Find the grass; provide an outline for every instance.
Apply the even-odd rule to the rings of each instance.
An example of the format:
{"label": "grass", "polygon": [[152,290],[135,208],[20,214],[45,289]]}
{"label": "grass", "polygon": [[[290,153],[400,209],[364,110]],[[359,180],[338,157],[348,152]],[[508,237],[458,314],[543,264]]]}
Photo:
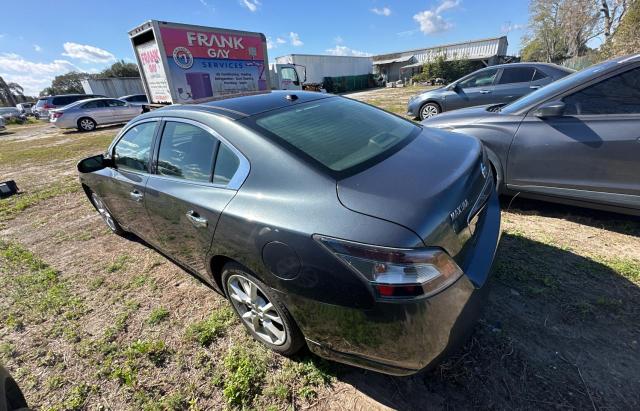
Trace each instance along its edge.
{"label": "grass", "polygon": [[95,152],[102,152],[106,149],[113,138],[114,131],[105,132],[101,131],[90,133],[78,133],[41,138],[34,141],[27,142],[19,140],[15,141],[10,140],[0,142],[0,163],[6,166],[17,165],[17,164],[24,165],[30,163],[42,165],[43,164],[71,160],[80,160],[84,153]]}
{"label": "grass", "polygon": [[27,249],[19,244],[10,242],[0,241],[0,259],[2,263],[0,282],[0,287],[4,290],[3,294],[5,298],[0,311],[0,320],[10,327],[16,329],[27,325],[40,323],[48,319],[59,319],[63,321],[70,321],[79,318],[83,313],[84,308],[80,299],[71,292],[66,281],[62,280],[59,273]]}
{"label": "grass", "polygon": [[254,343],[250,344],[238,344],[231,347],[225,356],[223,361],[226,374],[223,383],[223,395],[228,404],[235,406],[244,407],[250,406],[256,396],[261,392],[267,370],[267,354],[264,348]]}
{"label": "grass", "polygon": [[[199,409],[303,409],[311,407],[340,408],[359,401],[353,391],[364,386],[372,409],[375,400],[394,408],[411,409],[424,406],[425,395],[433,394],[449,408],[531,408],[531,403],[568,408],[593,408],[585,390],[590,389],[597,408],[638,409],[633,395],[620,395],[619,387],[630,386],[625,393],[639,391],[634,372],[640,367],[629,342],[637,340],[635,302],[640,281],[639,226],[634,219],[572,215],[554,210],[552,216],[536,208],[535,214],[517,208],[503,213],[503,234],[488,304],[468,346],[432,373],[405,380],[340,366],[307,354],[291,360],[273,353],[252,341],[223,299],[191,281],[184,281],[186,274],[152,250],[109,234],[95,214],[69,224],[55,212],[64,199],[64,210],[88,205],[74,176],[75,160],[102,151],[117,129],[84,134],[68,133],[47,137],[0,141],[0,169],[23,178],[25,193],[0,201],[0,236],[11,240],[0,243],[0,359],[14,375],[35,409],[138,409],[142,410]],[[357,351],[357,344],[382,344],[403,351],[370,327],[362,327],[364,317],[335,315],[325,331],[344,329]],[[406,99],[418,89],[376,91],[364,99],[403,115]],[[556,350],[579,363],[584,380],[572,368],[557,362]],[[393,334],[402,321],[380,323],[380,330]],[[12,129],[11,140],[23,132],[33,133],[37,126]],[[49,264],[30,251],[52,256]]]}
{"label": "grass", "polygon": [[152,325],[157,325],[169,318],[169,311],[163,307],[159,307],[152,310],[147,321],[148,324],[154,326]]}
{"label": "grass", "polygon": [[119,271],[123,269],[129,259],[129,255],[120,255],[111,263],[107,265],[105,269],[107,273],[114,273]]}
{"label": "grass", "polygon": [[0,200],[0,222],[5,222],[14,218],[21,212],[39,203],[61,195],[77,192],[81,191],[81,186],[75,178],[66,178],[36,190],[15,195],[6,199]]}
{"label": "grass", "polygon": [[217,309],[204,320],[193,323],[189,325],[186,331],[186,335],[189,340],[194,341],[203,346],[208,346],[224,334],[226,330],[235,320],[235,316],[232,310],[227,306]]}

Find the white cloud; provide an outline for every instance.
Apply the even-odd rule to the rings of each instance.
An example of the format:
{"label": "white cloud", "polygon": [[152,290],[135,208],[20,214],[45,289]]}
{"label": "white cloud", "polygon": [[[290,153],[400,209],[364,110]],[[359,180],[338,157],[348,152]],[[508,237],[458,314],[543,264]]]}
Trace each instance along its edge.
{"label": "white cloud", "polygon": [[70,42],[66,42],[63,46],[65,51],[62,55],[90,63],[104,63],[111,62],[116,60],[115,56],[111,53],[97,47]]}
{"label": "white cloud", "polygon": [[352,49],[346,46],[341,45],[337,44],[334,48],[326,49],[326,52],[331,55],[340,56],[352,56],[365,57],[373,55],[370,53]]}
{"label": "white cloud", "polygon": [[503,34],[507,34],[512,31],[522,30],[526,28],[525,24],[516,24],[509,22],[505,22],[501,27],[501,31]]}
{"label": "white cloud", "polygon": [[334,42],[337,44],[342,44],[344,40],[343,39],[340,35],[339,35],[334,38]]}
{"label": "white cloud", "polygon": [[66,73],[70,71],[82,71],[79,67],[66,60],[57,60],[47,63],[35,62],[27,60],[15,53],[0,53],[0,74],[6,82],[16,82],[22,86],[26,95],[37,96],[40,91],[46,87],[50,86],[51,82],[55,76]]}
{"label": "white cloud", "polygon": [[270,37],[268,35],[267,40],[267,48],[270,49],[274,49],[279,47],[277,46],[287,43],[287,42],[284,38],[280,37],[276,37],[275,41]]}
{"label": "white cloud", "polygon": [[215,7],[214,7],[211,5],[205,0],[199,0],[200,3],[206,8],[210,9],[212,12],[215,11]]}
{"label": "white cloud", "polygon": [[259,0],[242,0],[242,4],[249,10],[252,12],[256,12],[258,8],[259,5],[261,4]]}
{"label": "white cloud", "polygon": [[442,13],[459,6],[461,0],[443,0],[438,6],[429,10],[425,10],[414,15],[413,19],[419,23],[421,31],[426,34],[432,34],[448,30],[452,28],[454,24],[442,17]]}
{"label": "white cloud", "polygon": [[33,46],[35,51],[37,52],[41,52],[42,51],[42,47],[37,44],[34,44]]}
{"label": "white cloud", "polygon": [[392,13],[391,12],[390,8],[386,7],[382,7],[384,8],[374,8],[370,10],[377,15],[388,16]]}
{"label": "white cloud", "polygon": [[299,35],[299,34],[294,32],[290,32],[289,34],[290,40],[292,45],[296,47],[302,46],[305,44],[300,40]]}

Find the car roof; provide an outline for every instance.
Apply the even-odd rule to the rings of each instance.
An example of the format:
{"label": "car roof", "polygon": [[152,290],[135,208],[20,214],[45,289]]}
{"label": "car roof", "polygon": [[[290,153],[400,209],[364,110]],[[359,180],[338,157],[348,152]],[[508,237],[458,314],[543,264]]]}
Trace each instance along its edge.
{"label": "car roof", "polygon": [[206,111],[217,114],[220,114],[235,120],[269,111],[301,104],[308,102],[334,97],[332,94],[294,90],[278,90],[242,96],[233,97],[197,104],[171,105],[154,111],[190,110],[201,111]]}
{"label": "car roof", "polygon": [[140,94],[123,95],[125,96],[118,97],[118,99],[122,99],[130,97],[138,96],[142,96],[146,97],[146,94],[138,93]]}

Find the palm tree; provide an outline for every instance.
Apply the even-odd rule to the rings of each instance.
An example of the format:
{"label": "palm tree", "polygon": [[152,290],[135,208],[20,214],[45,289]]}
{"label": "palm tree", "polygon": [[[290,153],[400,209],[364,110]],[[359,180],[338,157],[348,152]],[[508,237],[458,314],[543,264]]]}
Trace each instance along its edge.
{"label": "palm tree", "polygon": [[14,106],[16,105],[16,101],[14,97],[13,92],[16,88],[16,87],[23,91],[22,87],[15,83],[10,83],[13,87],[6,83],[2,77],[0,77],[0,100],[2,101],[2,105]]}

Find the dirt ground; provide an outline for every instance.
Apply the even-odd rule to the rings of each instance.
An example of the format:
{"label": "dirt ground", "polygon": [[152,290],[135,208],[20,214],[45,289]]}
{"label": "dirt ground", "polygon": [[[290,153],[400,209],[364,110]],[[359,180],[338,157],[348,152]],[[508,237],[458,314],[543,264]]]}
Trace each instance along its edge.
{"label": "dirt ground", "polygon": [[[430,372],[407,378],[392,377],[324,361],[307,353],[291,360],[273,354],[256,345],[232,315],[225,300],[140,241],[110,234],[78,186],[75,165],[79,159],[104,150],[119,128],[102,128],[92,133],[62,132],[45,124],[11,128],[0,136],[0,180],[15,179],[23,193],[0,201],[0,359],[23,389],[30,406],[40,409],[219,409],[224,407],[263,409],[390,409],[640,409],[640,322],[638,318],[640,295],[640,220],[631,217],[520,199],[503,199],[503,232],[491,281],[492,290],[485,309],[467,344]],[[353,96],[402,115],[407,99],[418,88],[367,91]]]}

